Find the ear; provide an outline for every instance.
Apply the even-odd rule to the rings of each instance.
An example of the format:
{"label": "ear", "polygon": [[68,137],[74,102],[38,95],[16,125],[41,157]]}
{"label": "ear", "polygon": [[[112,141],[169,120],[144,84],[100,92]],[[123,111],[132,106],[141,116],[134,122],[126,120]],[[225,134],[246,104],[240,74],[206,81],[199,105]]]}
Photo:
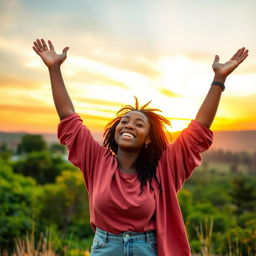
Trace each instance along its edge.
{"label": "ear", "polygon": [[145,144],[147,145],[150,144],[151,140],[151,137],[149,136],[147,136],[145,140]]}

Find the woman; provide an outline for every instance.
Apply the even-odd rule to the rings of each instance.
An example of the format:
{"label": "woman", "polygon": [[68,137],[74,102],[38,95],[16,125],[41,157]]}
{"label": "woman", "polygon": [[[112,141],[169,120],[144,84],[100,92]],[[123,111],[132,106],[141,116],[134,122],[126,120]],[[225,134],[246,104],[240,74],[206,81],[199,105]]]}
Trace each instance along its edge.
{"label": "woman", "polygon": [[137,100],[135,108],[127,106],[120,111],[117,116],[106,128],[104,135],[104,145],[100,146],[92,137],[90,131],[83,125],[80,117],[75,112],[73,105],[65,87],[60,68],[67,55],[68,47],[64,48],[62,54],[57,55],[50,40],[47,45],[44,39],[34,41],[33,49],[42,59],[49,69],[54,102],[61,121],[58,127],[58,137],[61,143],[67,145],[69,152],[69,160],[81,169],[89,196],[90,210],[90,220],[92,228],[96,232],[91,249],[91,255],[132,256],[149,256],[153,255],[166,256],[184,256],[191,255],[188,241],[182,217],[177,198],[177,193],[181,188],[185,180],[189,178],[194,168],[200,164],[200,153],[209,148],[212,140],[212,133],[209,129],[216,113],[226,77],[247,57],[249,51],[244,48],[239,49],[229,61],[223,64],[219,63],[219,58],[216,54],[213,66],[214,74],[214,80],[204,101],[195,118],[173,144],[168,144],[164,131],[164,125],[170,122],[156,113],[157,109],[150,109],[145,105],[140,109]]}

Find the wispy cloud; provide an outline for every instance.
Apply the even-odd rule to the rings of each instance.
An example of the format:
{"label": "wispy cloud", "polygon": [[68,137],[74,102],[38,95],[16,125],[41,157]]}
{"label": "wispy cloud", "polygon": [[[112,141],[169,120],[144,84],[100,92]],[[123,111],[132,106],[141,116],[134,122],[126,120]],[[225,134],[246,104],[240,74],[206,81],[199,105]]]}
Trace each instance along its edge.
{"label": "wispy cloud", "polygon": [[77,111],[88,118],[87,124],[94,129],[101,128],[122,105],[133,104],[133,96],[137,95],[142,103],[153,99],[152,106],[163,110],[163,114],[177,122],[176,127],[180,128],[193,118],[207,92],[213,77],[211,66],[215,54],[219,54],[221,61],[227,61],[238,47],[247,46],[250,50],[250,56],[226,82],[226,89],[217,116],[214,129],[236,128],[238,123],[243,119],[243,128],[252,127],[254,121],[248,121],[254,115],[256,87],[256,53],[255,14],[256,4],[255,0],[233,1],[231,6],[229,1],[196,1],[182,0],[136,1],[98,0],[78,0],[74,2],[66,0],[49,1],[19,0],[2,0],[0,4],[0,103],[1,127],[12,130],[19,126],[27,130],[54,131],[58,118],[54,109],[47,69],[38,56],[32,51],[32,42],[37,38],[51,39],[54,43],[57,52],[61,52],[65,46],[70,46],[67,59],[62,68],[67,88],[71,96]]}

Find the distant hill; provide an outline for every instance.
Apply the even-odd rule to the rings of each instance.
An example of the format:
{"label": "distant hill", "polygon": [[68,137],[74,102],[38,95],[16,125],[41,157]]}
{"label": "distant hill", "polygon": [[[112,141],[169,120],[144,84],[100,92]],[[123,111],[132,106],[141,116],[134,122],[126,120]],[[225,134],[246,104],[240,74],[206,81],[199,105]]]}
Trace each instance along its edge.
{"label": "distant hill", "polygon": [[[214,139],[211,148],[215,150],[220,149],[227,151],[237,152],[242,151],[256,152],[256,129],[251,131],[228,131],[214,132]],[[21,138],[25,133],[20,132],[14,133],[0,132],[0,143],[5,142],[9,147],[14,148],[20,143]],[[56,134],[42,134],[47,143],[50,144],[58,141]],[[93,133],[94,138],[101,144],[103,140],[102,133]],[[177,134],[173,134],[173,138],[177,137]]]}
{"label": "distant hill", "polygon": [[230,151],[236,152],[243,151],[256,152],[256,130],[251,130],[253,131],[230,131],[214,132],[214,138],[213,143],[211,148],[214,149],[221,149],[225,151],[229,150]]}
{"label": "distant hill", "polygon": [[[12,133],[4,132],[0,132],[0,144],[5,143],[7,144],[9,148],[16,149],[17,146],[20,142],[23,135],[28,134],[29,133],[22,132]],[[49,144],[54,143],[52,142],[57,142],[57,135],[55,134],[42,134],[43,137],[45,141]]]}
{"label": "distant hill", "polygon": [[[16,149],[17,146],[20,142],[23,135],[27,134],[29,133],[21,132],[12,132],[14,133],[2,132],[0,130],[0,144],[5,143],[7,144],[9,148],[14,149]],[[48,145],[59,142],[57,138],[57,134],[41,134]],[[93,134],[94,138],[101,143],[102,143],[103,139],[102,138],[102,133],[97,133]]]}

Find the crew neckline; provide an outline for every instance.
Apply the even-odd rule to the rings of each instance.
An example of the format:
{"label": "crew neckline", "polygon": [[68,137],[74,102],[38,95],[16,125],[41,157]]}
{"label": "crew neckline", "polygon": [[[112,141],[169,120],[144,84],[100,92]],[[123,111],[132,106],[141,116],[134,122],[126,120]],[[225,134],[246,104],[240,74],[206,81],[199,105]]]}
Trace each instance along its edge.
{"label": "crew neckline", "polygon": [[137,176],[137,173],[126,173],[122,171],[118,168],[119,173],[124,176],[127,177],[133,177]]}
{"label": "crew neckline", "polygon": [[113,155],[114,158],[116,162],[116,165],[117,169],[120,174],[121,175],[127,177],[133,177],[137,176],[137,173],[126,173],[122,171],[118,168],[118,162],[116,156],[117,155]]}

